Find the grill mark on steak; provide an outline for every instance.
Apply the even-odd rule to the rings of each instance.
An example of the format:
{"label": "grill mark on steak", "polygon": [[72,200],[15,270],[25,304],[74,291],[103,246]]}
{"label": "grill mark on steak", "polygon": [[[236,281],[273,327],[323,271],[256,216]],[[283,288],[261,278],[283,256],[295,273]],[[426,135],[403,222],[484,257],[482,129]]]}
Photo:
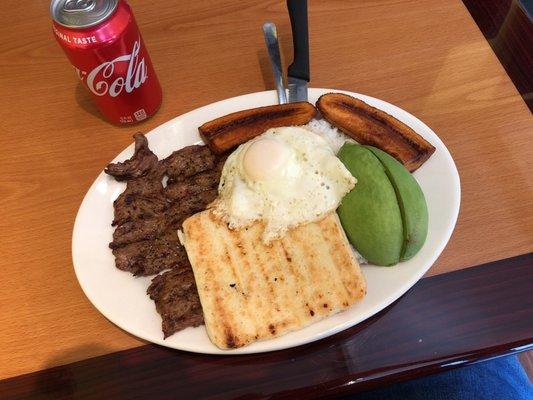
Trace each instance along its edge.
{"label": "grill mark on steak", "polygon": [[[156,303],[156,308],[162,319],[162,327],[165,338],[176,332],[189,326],[197,326],[203,323],[203,314],[191,267],[184,248],[180,243],[177,234],[184,220],[196,213],[203,210],[216,198],[221,173],[226,157],[213,154],[208,147],[199,145],[189,146],[174,152],[164,160],[159,161],[149,148],[146,138],[140,134],[135,134],[135,152],[132,158],[121,163],[111,164],[104,171],[118,180],[127,182],[126,190],[113,202],[115,213],[112,225],[116,226],[113,236],[113,240],[109,245],[115,257],[115,264],[118,269],[131,272],[135,276],[147,276],[166,271],[153,279],[147,293]],[[165,188],[162,182],[165,175],[169,178]]]}

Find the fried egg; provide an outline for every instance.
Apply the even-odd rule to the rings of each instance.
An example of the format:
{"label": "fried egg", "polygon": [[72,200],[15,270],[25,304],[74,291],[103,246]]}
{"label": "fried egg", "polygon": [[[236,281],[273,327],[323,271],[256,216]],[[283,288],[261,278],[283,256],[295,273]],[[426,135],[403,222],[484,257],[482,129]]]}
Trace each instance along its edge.
{"label": "fried egg", "polygon": [[287,230],[308,222],[316,221],[337,208],[342,198],[354,187],[356,180],[336,156],[326,141],[320,136],[302,127],[282,127],[268,130],[263,134],[239,146],[228,158],[223,168],[219,189],[219,196],[213,205],[214,213],[228,222],[230,229],[242,229],[259,220],[263,221],[265,226],[263,240],[267,243],[274,239],[282,237]]}

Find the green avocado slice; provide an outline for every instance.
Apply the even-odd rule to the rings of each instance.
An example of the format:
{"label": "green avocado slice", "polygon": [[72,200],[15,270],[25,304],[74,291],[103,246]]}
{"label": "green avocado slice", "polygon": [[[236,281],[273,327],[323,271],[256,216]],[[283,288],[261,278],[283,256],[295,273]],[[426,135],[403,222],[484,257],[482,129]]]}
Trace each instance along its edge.
{"label": "green avocado slice", "polygon": [[402,252],[404,241],[404,232],[400,207],[397,200],[396,192],[383,165],[373,152],[362,146],[350,143],[345,143],[339,152],[338,157],[357,180],[355,187],[343,199],[337,211],[342,225],[350,241],[363,257],[373,264],[385,266],[393,265],[399,262]]}
{"label": "green avocado slice", "polygon": [[364,146],[374,154],[380,161],[384,167],[387,175],[394,188],[402,216],[404,241],[400,259],[400,261],[405,261],[413,257],[421,248],[426,240],[428,229],[428,213],[426,201],[423,193],[418,183],[411,174],[402,164],[389,154],[377,148],[370,146]]}

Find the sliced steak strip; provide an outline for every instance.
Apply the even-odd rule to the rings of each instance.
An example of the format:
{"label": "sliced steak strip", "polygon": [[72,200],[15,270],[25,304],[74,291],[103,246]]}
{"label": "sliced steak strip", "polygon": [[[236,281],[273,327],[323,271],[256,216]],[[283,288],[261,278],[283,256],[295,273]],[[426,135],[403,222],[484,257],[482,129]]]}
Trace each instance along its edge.
{"label": "sliced steak strip", "polygon": [[153,170],[147,171],[144,176],[134,179],[128,179],[126,190],[114,201],[115,217],[112,223],[113,226],[120,225],[136,219],[147,219],[162,213],[167,208],[167,202],[164,196],[162,180],[163,179],[162,168],[156,166]]}
{"label": "sliced steak strip", "polygon": [[162,168],[158,167],[153,171],[148,172],[145,176],[135,179],[128,180],[127,185],[127,192],[130,194],[141,195],[145,196],[158,195],[162,192],[163,188],[162,180],[163,180]]}
{"label": "sliced steak strip", "polygon": [[167,215],[167,220],[173,229],[181,229],[182,222],[189,217],[198,212],[205,210],[208,204],[209,204],[218,196],[218,189],[208,189],[210,190],[203,191],[189,197],[187,197],[179,201],[172,203],[166,213]]}
{"label": "sliced steak strip", "polygon": [[168,203],[163,194],[163,189],[162,184],[159,191],[144,194],[135,192],[135,188],[130,185],[133,182],[138,180],[128,181],[128,185],[126,189],[114,202],[115,214],[112,226],[121,225],[127,222],[135,220],[143,220],[152,218],[162,214],[166,210]]}
{"label": "sliced steak strip", "polygon": [[160,236],[165,232],[169,225],[169,224],[164,215],[157,215],[159,216],[147,219],[130,221],[118,226],[113,233],[113,240],[110,244],[109,247],[113,249],[132,243],[144,240],[154,239]]}
{"label": "sliced steak strip", "polygon": [[169,230],[162,236],[154,240],[148,240],[132,243],[125,246],[114,249],[113,253],[115,257],[116,267],[122,270],[131,272],[134,276],[144,276],[156,274],[164,270],[181,267],[190,265],[184,247],[180,244],[175,230]]}
{"label": "sliced steak strip", "polygon": [[169,183],[165,189],[165,196],[170,201],[180,201],[204,191],[217,188],[220,180],[220,172],[215,169],[206,171],[193,176],[188,179],[181,181],[176,181]]}
{"label": "sliced steak strip", "polygon": [[103,170],[108,174],[112,176],[119,181],[123,181],[144,176],[147,172],[157,170],[158,158],[149,148],[147,138],[141,133],[134,134],[135,142],[135,151],[133,157],[123,162],[119,162],[114,164],[110,164]]}
{"label": "sliced steak strip", "polygon": [[113,241],[109,244],[110,248],[115,249],[136,242],[146,240],[152,240],[157,238],[166,232],[168,228],[177,229],[181,229],[181,224],[185,219],[194,214],[205,209],[217,196],[218,192],[217,189],[211,189],[196,194],[181,201],[175,202],[164,212],[153,217],[145,219],[137,219],[126,222],[118,226],[113,233]]}
{"label": "sliced steak strip", "polygon": [[147,293],[151,299],[155,301],[157,311],[162,316],[162,328],[165,338],[180,330],[191,326],[194,327],[203,324],[203,314],[192,270],[189,264],[188,266],[168,271],[155,277],[148,288]]}
{"label": "sliced steak strip", "polygon": [[206,146],[200,145],[194,145],[192,146],[188,146],[174,152],[168,157],[163,162],[166,168],[166,172],[170,182],[183,179],[214,168],[217,158]]}

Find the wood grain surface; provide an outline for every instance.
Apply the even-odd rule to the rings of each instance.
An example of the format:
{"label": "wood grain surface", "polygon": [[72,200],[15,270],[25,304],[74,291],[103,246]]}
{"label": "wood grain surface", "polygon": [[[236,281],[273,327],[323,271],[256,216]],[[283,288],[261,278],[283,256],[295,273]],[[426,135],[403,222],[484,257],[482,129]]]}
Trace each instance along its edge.
{"label": "wood grain surface", "polygon": [[[5,24],[0,25],[0,210],[0,267],[3,272],[0,282],[0,379],[143,344],[108,322],[84,297],[73,272],[70,250],[72,228],[77,209],[94,178],[113,157],[131,142],[131,135],[138,130],[147,131],[173,117],[212,102],[237,95],[274,88],[261,30],[262,23],[269,19],[277,24],[286,64],[291,60],[290,26],[284,1],[218,0],[167,3],[162,0],[130,1],[164,90],[163,105],[155,117],[135,127],[120,128],[101,120],[52,35],[48,10],[49,0],[24,1],[8,0],[3,4]],[[311,86],[347,89],[380,98],[404,108],[427,123],[445,142],[457,163],[462,183],[462,205],[457,227],[451,241],[428,275],[437,274],[533,251],[533,178],[529,168],[533,157],[531,114],[460,0],[442,2],[430,0],[358,1],[309,1]]]}
{"label": "wood grain surface", "polygon": [[[442,371],[533,347],[533,294],[529,283],[533,278],[533,253],[424,279],[391,306],[357,326],[321,341],[283,351],[239,356],[200,355],[174,351],[154,345],[148,345],[10,379],[0,381],[0,399],[37,399],[44,395],[52,399],[94,398],[129,399],[175,399],[178,393],[180,399],[316,399],[331,398],[371,389],[391,383]],[[520,297],[521,302],[514,301],[514,296]]]}

